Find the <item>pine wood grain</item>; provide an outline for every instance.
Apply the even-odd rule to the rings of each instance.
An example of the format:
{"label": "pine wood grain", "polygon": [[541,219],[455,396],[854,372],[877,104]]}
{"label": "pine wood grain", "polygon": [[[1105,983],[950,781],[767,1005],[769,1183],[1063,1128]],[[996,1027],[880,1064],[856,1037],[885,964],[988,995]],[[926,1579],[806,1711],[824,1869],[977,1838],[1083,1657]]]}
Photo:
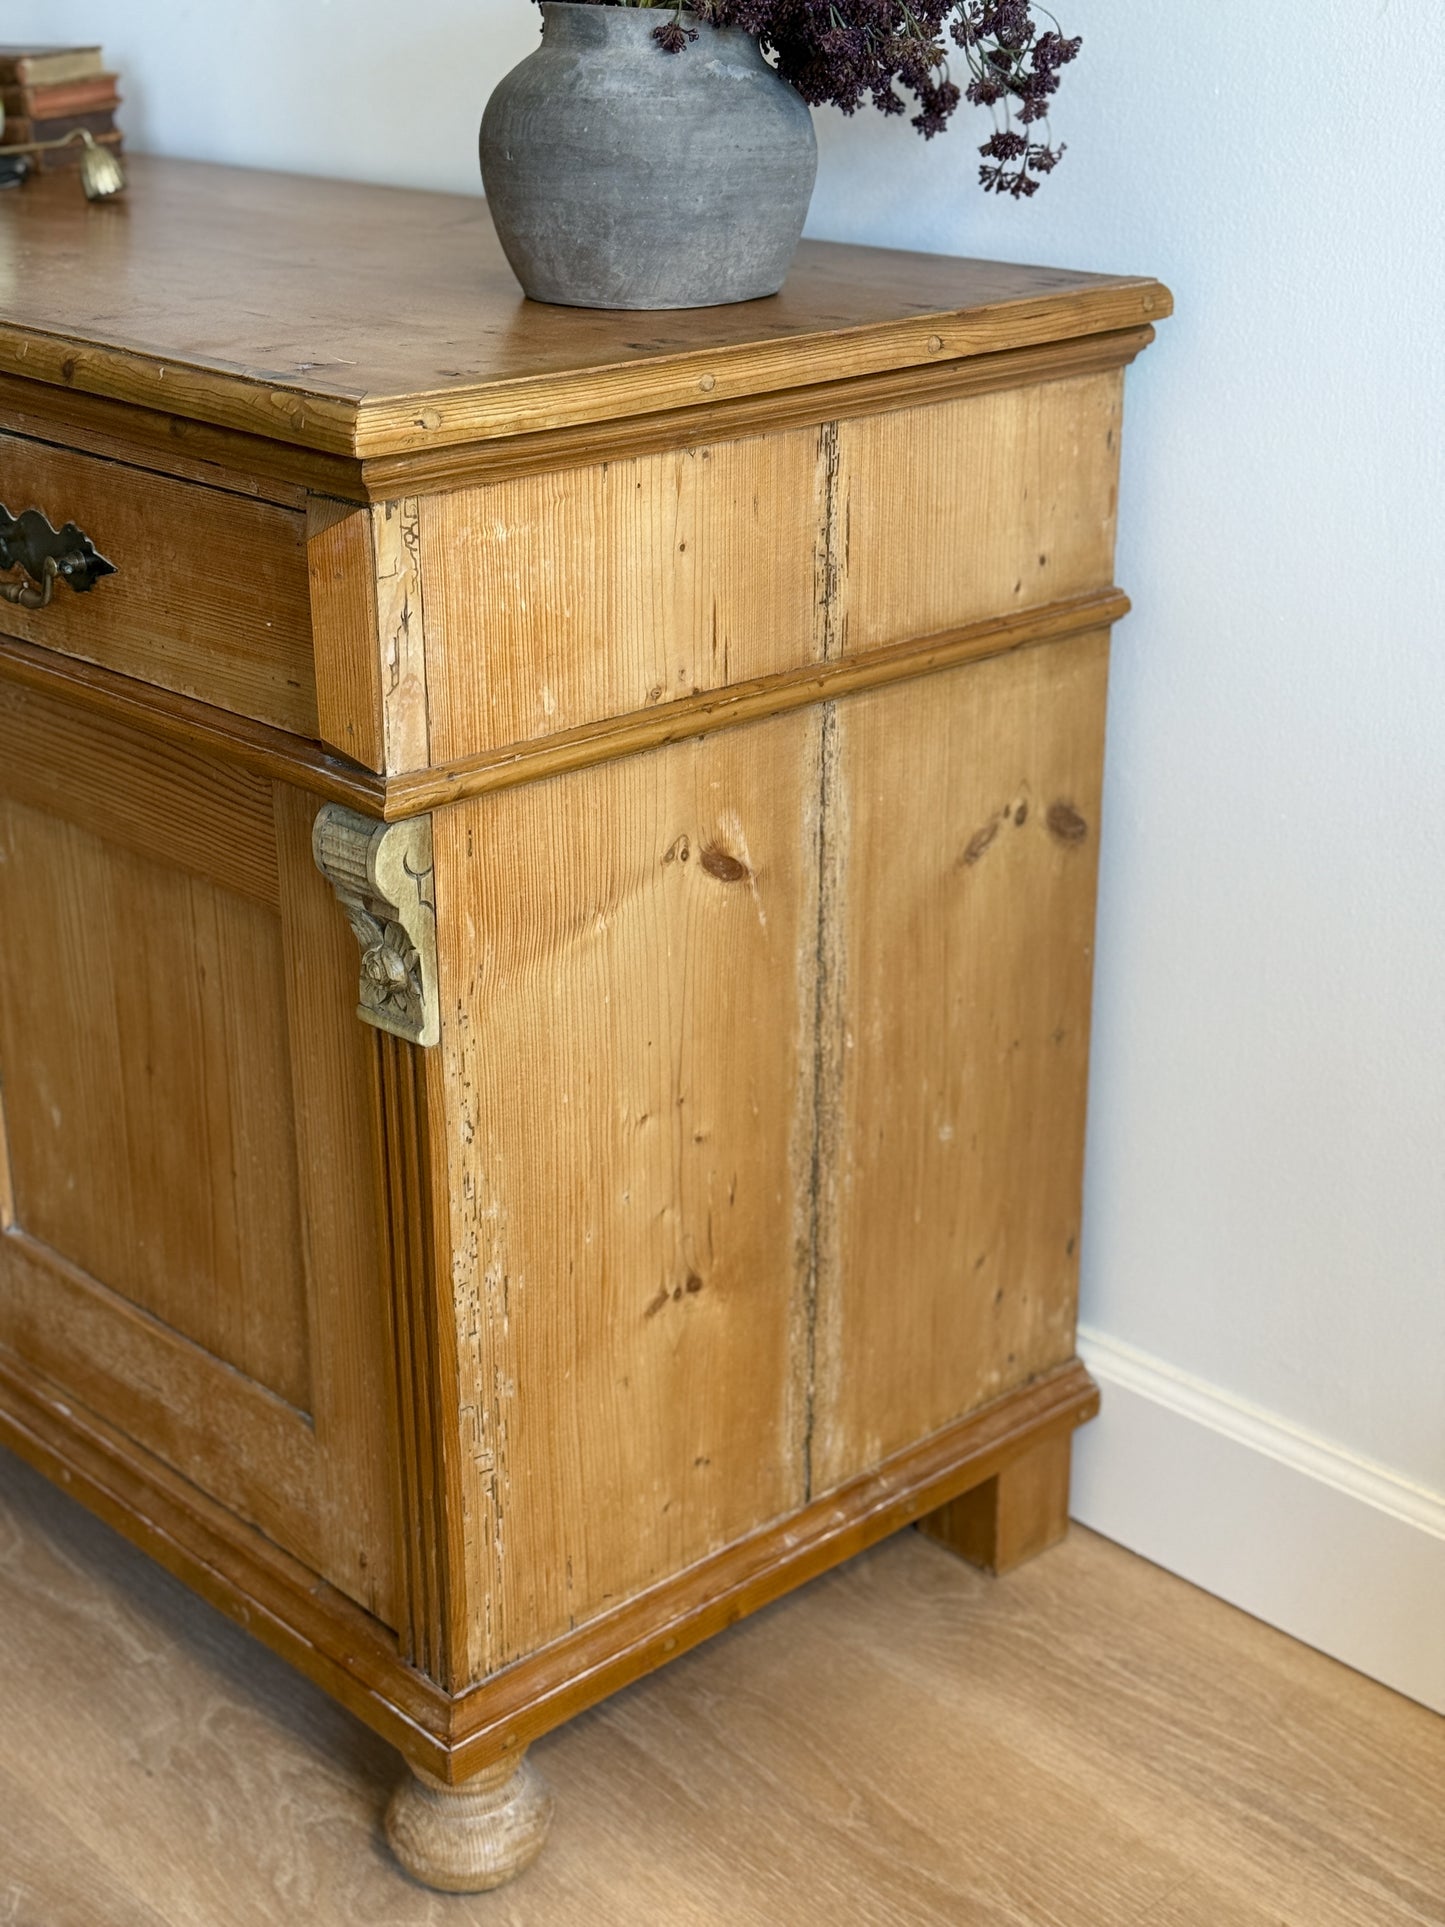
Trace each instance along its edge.
{"label": "pine wood grain", "polygon": [[1131,604],[1119,589],[1074,598],[828,662],[818,662],[565,732],[533,744],[518,745],[384,778],[315,743],[0,635],[0,684],[58,695],[68,707],[145,728],[147,734],[249,772],[305,788],[320,801],[334,801],[391,822],[452,802],[755,721],[825,699],[932,674],[937,670],[1097,629],[1125,617]]}
{"label": "pine wood grain", "polygon": [[1045,1437],[1088,1421],[1098,1410],[1098,1392],[1082,1366],[1075,1360],[913,1445],[886,1462],[790,1512],[574,1629],[450,1703],[448,1776],[460,1778],[522,1748],[560,1723],[814,1577],[941,1507],[973,1484],[991,1479]]}
{"label": "pine wood grain", "polygon": [[8,435],[0,435],[0,501],[15,514],[38,507],[56,528],[74,520],[117,571],[82,596],[58,587],[48,607],[33,612],[7,604],[3,626],[11,634],[307,737],[318,733],[307,587],[304,517],[272,504]]}
{"label": "pine wood grain", "polygon": [[312,496],[308,508],[308,559],[316,666],[319,735],[338,750],[380,773],[424,768],[429,760],[429,724],[425,632],[425,592],[421,568],[419,510],[415,497],[380,502],[365,508]]}
{"label": "pine wood grain", "polygon": [[[455,1697],[410,1664],[393,1633],[277,1544],[218,1502],[0,1345],[0,1440],[313,1680],[401,1751],[412,1765],[454,1784],[521,1752],[533,1739],[805,1582],[946,1503],[969,1485],[990,1479],[1047,1434],[1085,1422],[1097,1408],[1097,1392],[1078,1363],[1023,1388],[823,1499],[772,1523],[570,1633],[481,1686]],[[227,1424],[224,1398],[216,1421]]]}
{"label": "pine wood grain", "polygon": [[117,714],[86,710],[58,694],[67,684],[57,676],[48,689],[0,681],[0,792],[14,801],[154,861],[199,876],[275,910],[279,890],[271,813],[271,786],[244,769],[135,728]]}
{"label": "pine wood grain", "polygon": [[1445,1919],[1445,1846],[1438,1823],[1445,1722],[1086,1533],[1004,1582],[987,1580],[913,1534],[891,1541],[538,1744],[534,1755],[559,1798],[549,1850],[515,1888],[471,1901],[423,1892],[387,1858],[377,1824],[395,1777],[394,1753],[146,1561],[11,1460],[0,1461],[0,1657],[7,1683],[0,1882],[15,1927],[243,1927],[302,1916],[314,1927],[549,1926],[578,1919],[604,1927],[730,1927],[753,1919],[790,1927],[1430,1927]]}
{"label": "pine wood grain", "polygon": [[321,738],[373,772],[387,767],[376,601],[376,561],[369,510],[316,496],[307,507],[307,559],[317,678],[317,731]]}
{"label": "pine wood grain", "polygon": [[[510,477],[536,474],[753,436],[760,432],[820,424],[1124,368],[1156,337],[1152,326],[1129,327],[1018,348],[998,348],[962,359],[836,377],[781,391],[726,396],[701,388],[692,403],[653,414],[559,427],[536,427],[479,441],[412,449],[358,459],[343,489],[330,482],[331,491],[382,499],[407,487],[430,493]],[[283,449],[273,444],[265,468],[292,459],[298,474],[324,462],[341,466],[346,458]],[[236,432],[211,429],[205,432],[218,438]]]}
{"label": "pine wood grain", "polygon": [[13,1181],[4,1104],[3,1085],[0,1085],[0,1233],[10,1229],[14,1222],[14,1200]]}
{"label": "pine wood grain", "polygon": [[1107,588],[1112,581],[1123,379],[1122,370],[1081,379],[1058,381],[841,422],[837,428],[836,519],[841,560],[834,617],[841,653],[851,653]]}
{"label": "pine wood grain", "polygon": [[[385,767],[399,772],[446,764],[450,783],[525,759],[525,746],[557,739],[584,748],[621,727],[658,735],[701,718],[716,719],[710,692],[818,695],[810,669],[1018,615],[1027,620],[1111,588],[1122,375],[1117,371],[879,414],[420,497],[417,567],[407,555],[398,618],[383,623],[381,686],[392,691]],[[412,666],[425,627],[426,671]]]}
{"label": "pine wood grain", "polygon": [[793,668],[813,656],[815,433],[803,429],[712,447],[693,448],[423,497],[420,501],[422,560],[428,585],[427,662],[432,758],[438,762],[521,743]]}
{"label": "pine wood grain", "polygon": [[[522,301],[480,200],[288,177],[135,156],[128,205],[102,227],[63,182],[41,182],[0,209],[0,231],[31,263],[0,324],[0,370],[337,454],[380,455],[681,408],[705,396],[722,404],[744,396],[1136,327],[1169,313],[1169,293],[1153,281],[805,243],[783,294],[763,302],[658,316],[551,309]],[[398,328],[396,288],[426,288]],[[336,235],[366,233],[366,249],[337,248]]]}
{"label": "pine wood grain", "polygon": [[306,1415],[81,1269],[42,1241],[13,1225],[0,1244],[0,1347],[23,1365],[33,1382],[112,1426],[120,1435],[172,1467],[184,1467],[189,1481],[230,1510],[245,1527],[255,1526],[298,1557],[314,1563],[318,1550],[313,1522],[317,1470],[314,1434]]}
{"label": "pine wood grain", "polygon": [[[810,1142],[814,853],[808,830],[817,763],[815,719],[802,714],[454,808],[434,819],[453,1272],[469,1489],[463,1496],[474,1676],[517,1658],[801,1501],[803,1402],[798,1380],[799,1248],[805,1242]],[[522,1102],[522,1085],[549,1093],[544,1105]]]}
{"label": "pine wood grain", "polygon": [[30,968],[7,945],[0,1030],[17,1220],[26,1231],[126,1298],[304,1411],[310,1403],[295,1145],[290,1112],[281,930],[276,912],[23,806],[0,801],[0,925],[24,933]]}
{"label": "pine wood grain", "polygon": [[0,431],[98,456],[102,459],[261,499],[304,514],[309,487],[341,498],[358,467],[340,457],[313,456],[298,463],[295,452],[257,436],[186,421],[184,417],[61,389],[0,372]]}
{"label": "pine wood grain", "polygon": [[[822,1037],[833,1040],[821,1101],[815,1283],[817,1321],[812,1480],[820,1491],[1020,1380],[1069,1358],[1073,1349],[1107,634],[1098,634],[994,659],[837,704],[828,753]],[[898,780],[899,745],[907,744],[908,779]]]}
{"label": "pine wood grain", "polygon": [[947,360],[810,383],[806,387],[719,399],[714,391],[700,391],[691,404],[650,415],[500,435],[487,439],[366,457],[324,453],[170,412],[163,394],[152,407],[117,401],[0,372],[0,429],[89,452],[126,464],[268,500],[305,513],[308,494],[352,505],[396,500],[408,492],[435,492],[487,482],[752,436],[764,430],[817,424],[1124,368],[1155,338],[1155,328],[1146,325]]}
{"label": "pine wood grain", "polygon": [[[476,202],[143,161],[125,208],[84,211],[41,186],[0,206],[0,239],[28,262],[0,328],[0,479],[81,520],[122,570],[90,598],[64,597],[0,643],[0,754],[21,765],[4,808],[16,839],[0,983],[7,1162],[0,1243],[0,1435],[342,1700],[440,1782],[503,1772],[539,1736],[834,1564],[982,1487],[955,1539],[1001,1564],[1053,1536],[1063,1518],[1067,1436],[1098,1398],[1071,1345],[1106,626],[1127,606],[1110,581],[1120,374],[1169,300],[1149,281],[811,247],[780,299],[684,316],[595,315],[522,304]],[[385,818],[433,811],[442,1042],[421,1051],[356,1022],[357,945],[308,848],[318,796]],[[933,1843],[903,1859],[902,1905],[946,1904],[952,1860]],[[1019,1890],[1062,1927],[1074,1859],[1021,1861]],[[1009,1761],[978,1796],[989,1826],[1025,1791]],[[740,1917],[780,1918],[769,1855]],[[83,1161],[49,1140],[92,1100]],[[71,1831],[112,1838],[116,1808],[100,1795]],[[224,1923],[230,1891],[209,1873],[193,1911]],[[1116,1913],[1139,1910],[1127,1866],[1101,1889]],[[839,1661],[839,1680],[865,1700],[869,1670]],[[429,290],[397,327],[396,288]]]}
{"label": "pine wood grain", "polygon": [[77,1401],[7,1348],[0,1345],[0,1441],[214,1607],[227,1615],[419,1765],[444,1766],[447,1754],[447,1707],[444,1695],[398,1656],[395,1634],[270,1536],[247,1524],[234,1506],[214,1497],[136,1441],[135,1428],[123,1429]]}
{"label": "pine wood grain", "polygon": [[83,451],[128,466],[255,497],[304,514],[308,492],[360,501],[360,465],[344,457],[307,454],[244,432],[192,421],[161,408],[144,408],[0,372],[0,429],[24,438]]}
{"label": "pine wood grain", "polygon": [[356,945],[311,857],[312,799],[196,756],[36,693],[6,688],[0,701],[0,745],[9,729],[15,754],[0,777],[0,926],[26,935],[0,957],[0,1059],[5,1072],[7,1238],[0,1242],[0,1340],[268,1532],[386,1620],[395,1612],[386,1366],[387,1333],[367,1116],[371,1100],[369,1036],[355,1021]]}
{"label": "pine wood grain", "polygon": [[424,767],[430,760],[430,705],[426,643],[427,584],[422,565],[420,504],[414,495],[376,503],[371,510],[377,577],[377,623],[381,660],[381,691],[388,772]]}

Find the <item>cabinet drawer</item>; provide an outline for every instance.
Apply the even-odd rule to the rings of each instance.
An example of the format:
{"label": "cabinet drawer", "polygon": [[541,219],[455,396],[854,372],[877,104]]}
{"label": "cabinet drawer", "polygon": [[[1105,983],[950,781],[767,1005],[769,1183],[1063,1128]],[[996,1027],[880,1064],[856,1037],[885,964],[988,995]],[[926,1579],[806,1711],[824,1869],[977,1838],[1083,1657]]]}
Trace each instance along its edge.
{"label": "cabinet drawer", "polygon": [[117,570],[83,595],[58,586],[49,605],[38,611],[0,602],[0,626],[12,635],[311,738],[318,733],[303,513],[268,502],[10,434],[0,434],[0,501],[14,516],[35,507],[57,528],[74,521]]}

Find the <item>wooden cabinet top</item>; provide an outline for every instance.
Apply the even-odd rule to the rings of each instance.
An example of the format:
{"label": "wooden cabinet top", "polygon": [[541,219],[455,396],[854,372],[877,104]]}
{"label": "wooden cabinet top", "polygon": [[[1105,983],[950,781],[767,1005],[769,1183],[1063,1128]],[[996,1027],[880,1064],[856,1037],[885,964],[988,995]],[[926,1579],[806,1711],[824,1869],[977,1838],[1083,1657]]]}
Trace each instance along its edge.
{"label": "wooden cabinet top", "polygon": [[901,388],[948,364],[1144,329],[1170,312],[1170,295],[1157,281],[807,242],[780,296],[730,307],[663,313],[570,310],[526,302],[507,268],[482,200],[136,156],[124,201],[89,206],[71,176],[48,176],[0,199],[0,373],[352,460],[400,459],[522,436],[573,432],[683,411],[725,414],[833,383],[892,378]]}

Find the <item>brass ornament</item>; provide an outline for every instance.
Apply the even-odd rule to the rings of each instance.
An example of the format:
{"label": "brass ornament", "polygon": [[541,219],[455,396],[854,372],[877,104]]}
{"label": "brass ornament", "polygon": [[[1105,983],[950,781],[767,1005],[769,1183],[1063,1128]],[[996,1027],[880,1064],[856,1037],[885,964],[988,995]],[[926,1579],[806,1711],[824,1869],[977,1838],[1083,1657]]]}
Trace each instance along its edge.
{"label": "brass ornament", "polygon": [[52,141],[0,146],[0,155],[28,155],[59,149],[80,141],[84,148],[79,171],[82,188],[87,199],[93,202],[111,199],[123,192],[127,184],[123,164],[115,152],[97,142],[88,130],[76,129],[67,135]]}
{"label": "brass ornament", "polygon": [[16,517],[0,504],[0,571],[23,570],[28,581],[0,582],[0,599],[30,610],[42,609],[50,603],[56,582],[64,582],[75,593],[88,593],[102,577],[117,573],[116,566],[98,553],[90,539],[71,521],[57,531],[39,509],[28,509]]}

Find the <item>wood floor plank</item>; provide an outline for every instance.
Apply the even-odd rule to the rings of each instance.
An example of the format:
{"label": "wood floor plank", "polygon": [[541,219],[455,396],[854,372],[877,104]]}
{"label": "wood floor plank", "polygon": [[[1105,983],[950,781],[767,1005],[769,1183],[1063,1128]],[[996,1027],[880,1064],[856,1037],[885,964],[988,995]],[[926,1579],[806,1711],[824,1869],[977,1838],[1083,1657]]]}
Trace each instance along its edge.
{"label": "wood floor plank", "polygon": [[533,1753],[558,1795],[557,1825],[541,1861],[514,1886],[494,1895],[452,1899],[420,1890],[389,1862],[378,1828],[395,1756],[323,1696],[15,1461],[0,1454],[0,1923],[12,1927],[674,1927],[1318,1927],[1445,1927],[1445,1722],[1078,1528],[1063,1546],[1003,1580],[988,1579],[915,1533],[904,1533],[549,1736]]}
{"label": "wood floor plank", "polygon": [[[9,1927],[94,1927],[102,1920],[106,1927],[168,1927],[168,1923],[146,1903],[126,1896],[114,1866],[98,1861],[67,1818],[42,1800],[40,1782],[0,1769],[0,1919]],[[51,1799],[64,1802],[63,1787],[52,1782]]]}

